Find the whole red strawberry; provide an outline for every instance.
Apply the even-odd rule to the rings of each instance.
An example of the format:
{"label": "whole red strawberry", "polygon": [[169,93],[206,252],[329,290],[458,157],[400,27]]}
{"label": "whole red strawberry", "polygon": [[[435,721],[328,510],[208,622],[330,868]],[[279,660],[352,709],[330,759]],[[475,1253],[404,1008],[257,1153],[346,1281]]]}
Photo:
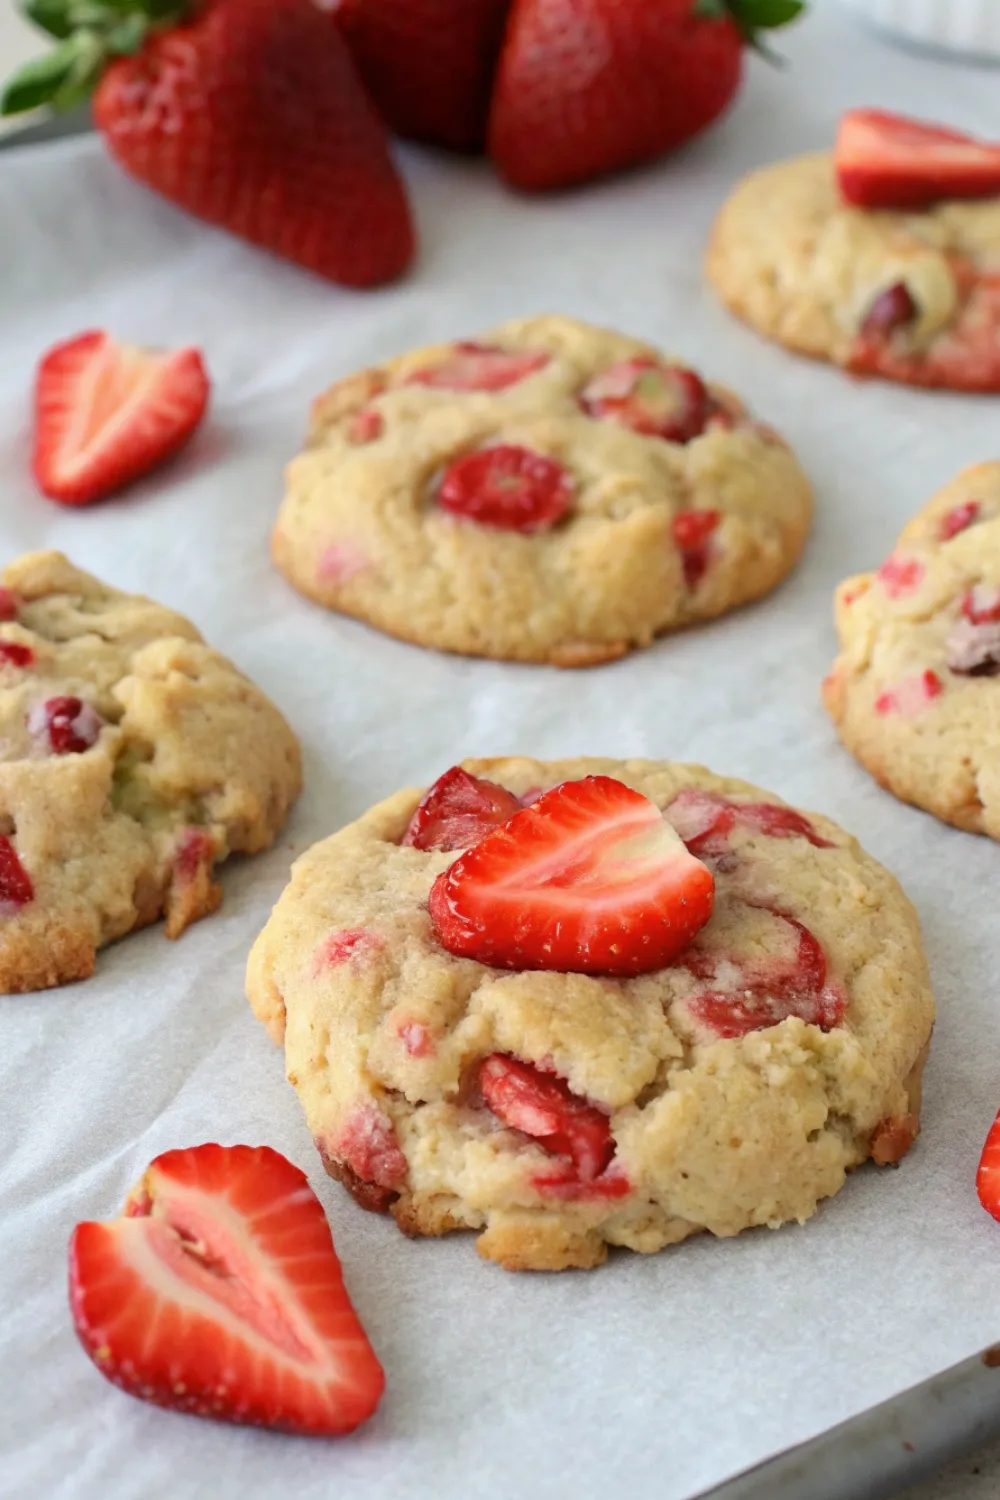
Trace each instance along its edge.
{"label": "whole red strawberry", "polygon": [[463,152],[483,149],[492,83],[510,0],[333,0],[332,7],[366,87],[385,121],[398,135]]}
{"label": "whole red strawberry", "polygon": [[361,288],[390,280],[403,271],[413,253],[413,232],[405,191],[389,155],[386,135],[368,100],[338,30],[309,0],[87,0],[29,0],[28,14],[61,41],[51,56],[29,65],[7,87],[0,107],[7,115],[45,103],[68,107],[94,90],[94,119],[112,154],[133,176],[191,213],[332,280]]}
{"label": "whole red strawberry", "polygon": [[803,10],[802,0],[514,0],[498,71],[489,121],[489,149],[503,178],[516,187],[533,191],[562,187],[652,159],[699,132],[723,112],[739,88],[744,46],[755,42],[758,29],[787,23]]}

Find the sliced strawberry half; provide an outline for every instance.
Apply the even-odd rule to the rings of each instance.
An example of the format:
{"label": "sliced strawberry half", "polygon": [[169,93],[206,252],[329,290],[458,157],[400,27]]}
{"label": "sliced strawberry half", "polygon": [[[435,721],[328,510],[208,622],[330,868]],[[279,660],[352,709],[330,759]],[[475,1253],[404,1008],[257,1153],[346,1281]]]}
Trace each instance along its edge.
{"label": "sliced strawberry half", "polygon": [[571,1091],[565,1080],[508,1055],[497,1053],[486,1058],[480,1066],[478,1078],[480,1090],[488,1107],[504,1124],[531,1137],[549,1154],[570,1158],[577,1182],[590,1182],[604,1172],[614,1155],[615,1145],[607,1115]]}
{"label": "sliced strawberry half", "polygon": [[34,899],[34,890],[32,882],[21,862],[10,838],[6,835],[0,835],[0,916],[9,916]]}
{"label": "sliced strawberry half", "polygon": [[835,166],[841,194],[848,203],[864,208],[922,208],[940,200],[1000,196],[1000,145],[984,143],[967,134],[874,109],[849,110],[841,119],[835,150]]}
{"label": "sliced strawberry half", "polygon": [[498,826],[508,821],[522,807],[518,798],[496,783],[474,776],[455,765],[443,774],[429,789],[418,806],[401,843],[423,850],[455,850],[468,848]]}
{"label": "sliced strawberry half", "polygon": [[494,346],[468,341],[456,344],[451,357],[437,365],[418,370],[407,377],[407,383],[416,383],[435,389],[462,393],[503,391],[542,369],[550,362],[551,355],[545,350],[507,350]]}
{"label": "sliced strawberry half", "polygon": [[115,342],[107,333],[94,331],[55,346],[43,359],[38,370],[35,399],[36,417],[34,473],[41,490],[50,497],[69,505],[84,505],[112,493],[174,455],[189,440],[205,414],[210,386],[200,353],[194,347],[160,354]]}
{"label": "sliced strawberry half", "polygon": [[555,461],[534,451],[517,445],[501,444],[463,456],[445,470],[438,493],[438,501],[442,508],[460,518],[498,529],[530,534],[551,529],[568,514],[572,506],[574,485],[566,469]]}
{"label": "sliced strawberry half", "polygon": [[713,403],[701,378],[693,371],[680,366],[662,364],[649,357],[639,357],[617,363],[591,380],[581,393],[580,403],[586,413],[597,420],[612,420],[638,433],[685,444],[702,433],[713,409]]}
{"label": "sliced strawberry half", "polygon": [[78,1224],[68,1247],[70,1303],[78,1337],[100,1372],[128,1393],[157,1404],[201,1416],[319,1436],[351,1431],[373,1413],[383,1392],[384,1374],[347,1296],[328,1223],[305,1175],[272,1148],[208,1144],[157,1156],[127,1200],[123,1216],[108,1222]]}
{"label": "sliced strawberry half", "polygon": [[978,1197],[984,1209],[995,1219],[1000,1220],[1000,1114],[999,1112],[990,1129],[985,1142],[977,1172],[976,1183]]}
{"label": "sliced strawberry half", "polygon": [[710,919],[714,899],[714,876],[685,846],[653,802],[609,776],[592,776],[554,787],[463,855],[433,883],[429,906],[436,933],[447,951],[500,967],[628,976],[666,967]]}

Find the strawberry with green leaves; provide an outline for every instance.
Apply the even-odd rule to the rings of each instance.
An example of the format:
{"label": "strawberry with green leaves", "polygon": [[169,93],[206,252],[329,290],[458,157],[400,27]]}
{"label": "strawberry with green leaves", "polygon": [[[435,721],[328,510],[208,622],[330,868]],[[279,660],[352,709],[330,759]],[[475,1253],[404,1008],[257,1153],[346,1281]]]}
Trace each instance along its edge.
{"label": "strawberry with green leaves", "polygon": [[489,149],[501,174],[513,186],[527,190],[554,189],[581,182],[655,158],[695,135],[723,113],[739,88],[745,46],[761,47],[760,32],[792,21],[804,8],[802,0],[514,0],[496,79],[489,125]]}
{"label": "strawberry with green leaves", "polygon": [[367,97],[337,27],[308,0],[26,0],[26,15],[57,40],[53,52],[24,66],[3,91],[0,110],[8,115],[48,104],[62,110],[93,96],[93,116],[110,152],[129,173],[183,209],[333,281],[362,288],[391,280],[405,270],[414,250],[413,230],[404,188],[390,158],[386,134]]}

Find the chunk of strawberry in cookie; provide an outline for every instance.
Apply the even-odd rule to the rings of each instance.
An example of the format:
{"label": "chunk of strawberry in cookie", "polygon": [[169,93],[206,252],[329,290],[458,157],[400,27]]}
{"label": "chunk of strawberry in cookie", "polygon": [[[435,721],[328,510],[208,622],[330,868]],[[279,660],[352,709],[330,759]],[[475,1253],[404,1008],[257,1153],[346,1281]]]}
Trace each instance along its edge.
{"label": "chunk of strawberry in cookie", "polygon": [[327,936],[318,944],[313,956],[313,972],[316,977],[350,962],[362,962],[385,949],[385,941],[380,934],[370,929],[339,929]]}
{"label": "chunk of strawberry in cookie", "polygon": [[941,519],[938,535],[940,541],[948,541],[963,532],[980,520],[982,508],[978,501],[972,500],[953,508]]}
{"label": "chunk of strawberry in cookie", "polygon": [[0,622],[9,622],[15,620],[18,614],[18,602],[14,592],[0,585]]}
{"label": "chunk of strawberry in cookie", "polygon": [[[709,981],[710,988],[683,1001],[684,1006],[700,1028],[719,1038],[736,1038],[776,1025],[793,1015],[826,1031],[840,1024],[846,1010],[846,998],[837,987],[827,985],[827,961],[821,946],[810,930],[792,916],[772,908],[747,908],[769,914],[774,930],[768,935],[781,951],[773,959],[754,956],[746,959],[713,949],[701,950],[696,944],[681,961],[697,979]],[[758,948],[761,935],[755,931]]]}
{"label": "chunk of strawberry in cookie", "polygon": [[879,694],[875,701],[875,710],[880,715],[900,714],[905,717],[914,717],[925,711],[934,700],[944,692],[944,685],[940,678],[933,670],[929,669],[905,679]]}
{"label": "chunk of strawberry in cookie", "polygon": [[478,1076],[479,1088],[488,1107],[505,1125],[531,1137],[548,1153],[569,1158],[577,1181],[590,1182],[604,1172],[614,1155],[615,1146],[607,1116],[571,1091],[565,1080],[511,1056],[495,1052],[481,1063]]}
{"label": "chunk of strawberry in cookie", "polygon": [[222,889],[212,878],[216,854],[215,844],[210,834],[203,828],[189,827],[181,830],[176,840],[165,906],[167,937],[173,939],[179,937],[191,923],[216,910],[222,901]]}
{"label": "chunk of strawberry in cookie", "polygon": [[424,850],[458,850],[470,847],[494,829],[506,822],[522,808],[520,800],[497,783],[473,776],[456,765],[443,774],[424,795],[402,839],[402,844]]}
{"label": "chunk of strawberry in cookie", "polygon": [[591,776],[556,786],[467,851],[434,882],[428,905],[438,940],[451,953],[497,967],[626,976],[651,972],[669,964],[711,917],[715,880],[707,867],[690,853],[653,802],[608,776]]}
{"label": "chunk of strawberry in cookie", "polygon": [[400,1148],[392,1122],[374,1103],[367,1103],[355,1109],[333,1145],[332,1154],[345,1163],[362,1181],[387,1189],[399,1188],[406,1179],[408,1168],[406,1158]]}
{"label": "chunk of strawberry in cookie", "polygon": [[925,576],[926,568],[919,560],[893,555],[888,558],[877,571],[876,575],[887,596],[892,599],[904,597],[916,591]]}
{"label": "chunk of strawberry in cookie", "polygon": [[917,386],[989,393],[1000,391],[1000,274],[980,272],[976,267],[956,257],[950,258],[960,308],[954,320],[926,345],[915,345],[901,324],[890,330],[864,327],[854,341],[847,365],[857,375],[874,375]]}
{"label": "chunk of strawberry in cookie", "polygon": [[946,643],[946,660],[950,670],[960,676],[981,677],[991,677],[1000,674],[1000,616],[987,616],[979,621],[973,621],[967,617],[958,620],[949,633]]}
{"label": "chunk of strawberry in cookie", "polygon": [[702,434],[715,407],[704,383],[694,371],[680,366],[663,364],[652,358],[643,356],[619,362],[592,379],[580,394],[580,403],[584,411],[595,420],[610,420],[641,434],[683,444]]}
{"label": "chunk of strawberry in cookie", "polygon": [[501,444],[466,455],[449,465],[440,482],[437,498],[442,509],[459,518],[493,528],[530,534],[550,530],[568,515],[572,507],[575,485],[568,472],[561,464],[535,451],[514,444]]}
{"label": "chunk of strawberry in cookie", "polygon": [[32,737],[50,753],[59,755],[84,753],[97,742],[104,722],[91,706],[76,696],[57,696],[33,705],[27,716],[27,727]]}
{"label": "chunk of strawberry in cookie", "polygon": [[34,899],[34,890],[32,881],[22,865],[11,839],[6,835],[0,834],[0,917],[12,915]]}
{"label": "chunk of strawberry in cookie", "polygon": [[897,282],[876,296],[864,318],[861,329],[862,335],[873,338],[888,336],[898,329],[907,327],[915,322],[919,315],[919,308],[905,283]]}
{"label": "chunk of strawberry in cookie", "polygon": [[715,509],[682,511],[673,517],[671,523],[672,537],[680,552],[685,580],[688,587],[693,589],[708,570],[712,555],[712,544],[710,539],[721,521],[721,512]]}
{"label": "chunk of strawberry in cookie", "polygon": [[433,389],[462,393],[483,392],[496,393],[506,390],[544,368],[550,361],[551,355],[545,350],[508,350],[471,341],[456,343],[452,356],[439,364],[415,371],[406,377],[406,383],[422,385]]}
{"label": "chunk of strawberry in cookie", "polygon": [[355,445],[365,445],[378,439],[384,430],[384,417],[376,408],[366,407],[357,412],[350,420],[347,429],[347,440]]}
{"label": "chunk of strawberry in cookie", "polygon": [[35,653],[30,647],[21,642],[9,640],[0,640],[0,665],[7,665],[19,669],[29,668],[35,662]]}
{"label": "chunk of strawberry in cookie", "polygon": [[961,612],[966,620],[976,625],[1000,622],[1000,587],[990,585],[978,584],[964,594],[961,605]]}
{"label": "chunk of strawberry in cookie", "polygon": [[690,851],[700,857],[715,857],[728,852],[732,833],[738,825],[771,838],[804,838],[815,848],[829,848],[834,846],[819,835],[806,817],[792,808],[766,803],[735,803],[719,794],[706,792],[696,788],[686,788],[676,796],[667,809],[667,816]]}

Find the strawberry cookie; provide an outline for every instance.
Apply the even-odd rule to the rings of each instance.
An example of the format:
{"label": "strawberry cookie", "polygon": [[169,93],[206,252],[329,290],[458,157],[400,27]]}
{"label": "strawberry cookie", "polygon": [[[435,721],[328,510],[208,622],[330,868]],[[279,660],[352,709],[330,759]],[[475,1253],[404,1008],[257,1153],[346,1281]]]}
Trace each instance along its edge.
{"label": "strawberry cookie", "polygon": [[836,593],[836,620],[842,649],[824,685],[824,699],[845,745],[880,782],[897,796],[961,828],[1000,839],[1000,568],[1000,461],[967,468],[912,519],[902,533],[893,553],[877,571],[845,580]]}
{"label": "strawberry cookie", "polygon": [[403,790],[303,856],[249,959],[247,994],[278,1044],[326,1168],[367,1208],[391,1212],[407,1235],[476,1229],[480,1254],[511,1269],[560,1269],[601,1264],[610,1244],[652,1253],[705,1229],[718,1236],[809,1217],[856,1164],[898,1162],[917,1136],[921,1074],[934,1013],[916,915],[894,879],[830,821],[796,811],[750,786],[689,766],[643,761],[540,762],[514,758],[453,766],[426,792]]}
{"label": "strawberry cookie", "polygon": [[59,552],[25,555],[4,570],[0,590],[0,717],[3,745],[0,789],[0,991],[28,991],[86,977],[93,971],[96,949],[165,915],[167,936],[178,937],[187,925],[215,910],[222,899],[213,868],[234,852],[252,853],[269,846],[282,826],[300,787],[299,745],[279,712],[235,667],[206,645],[190,621],[146,599],[119,592],[71,565]]}
{"label": "strawberry cookie", "polygon": [[861,376],[876,376],[913,385],[976,392],[1000,392],[1000,147],[983,145],[967,136],[871,110],[857,110],[843,117],[835,153],[810,155],[764,168],[741,184],[723,208],[715,226],[707,260],[707,275],[728,307],[762,333],[797,352],[832,361]]}
{"label": "strawberry cookie", "polygon": [[509,323],[475,340],[420,350],[342,381],[315,402],[309,446],[288,469],[287,491],[272,541],[277,566],[299,590],[327,606],[362,619],[393,635],[443,651],[581,667],[614,659],[664,631],[717,615],[772,589],[792,567],[803,546],[810,518],[810,487],[793,455],[773,430],[754,421],[738,399],[647,344],[564,318],[549,316]]}

